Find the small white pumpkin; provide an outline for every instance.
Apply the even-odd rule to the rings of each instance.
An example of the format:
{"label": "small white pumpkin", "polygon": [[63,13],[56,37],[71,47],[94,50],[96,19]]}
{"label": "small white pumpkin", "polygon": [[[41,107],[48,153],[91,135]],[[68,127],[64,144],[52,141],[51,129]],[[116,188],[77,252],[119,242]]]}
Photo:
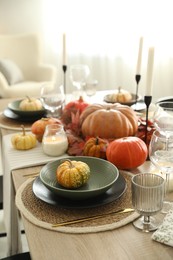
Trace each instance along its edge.
{"label": "small white pumpkin", "polygon": [[42,104],[40,100],[36,98],[31,98],[27,96],[27,98],[22,100],[19,105],[19,108],[23,111],[34,111],[41,110],[43,108]]}

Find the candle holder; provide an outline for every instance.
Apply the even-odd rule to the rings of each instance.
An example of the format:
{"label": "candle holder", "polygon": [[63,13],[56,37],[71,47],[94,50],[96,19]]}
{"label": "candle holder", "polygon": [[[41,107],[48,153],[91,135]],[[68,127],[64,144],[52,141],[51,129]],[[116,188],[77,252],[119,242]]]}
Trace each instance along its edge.
{"label": "candle holder", "polygon": [[140,74],[136,74],[135,76],[136,84],[136,91],[135,100],[136,98],[134,106],[134,110],[138,110],[137,107],[138,95],[138,91],[139,83],[141,79],[141,75]]}
{"label": "candle holder", "polygon": [[64,73],[63,85],[64,87],[64,93],[66,96],[66,77],[67,65],[63,65],[62,68],[62,69]]}
{"label": "candle holder", "polygon": [[148,127],[148,117],[149,107],[151,103],[152,99],[152,96],[144,96],[144,102],[146,106],[146,118],[145,133],[145,142],[147,145],[147,141]]}

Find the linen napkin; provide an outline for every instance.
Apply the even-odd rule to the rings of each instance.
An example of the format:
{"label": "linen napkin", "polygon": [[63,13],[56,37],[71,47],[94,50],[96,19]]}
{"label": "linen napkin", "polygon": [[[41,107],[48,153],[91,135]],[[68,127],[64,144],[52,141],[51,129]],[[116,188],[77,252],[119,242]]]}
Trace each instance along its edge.
{"label": "linen napkin", "polygon": [[163,221],[163,222],[157,230],[153,233],[151,238],[156,241],[173,247],[173,204],[172,202],[172,207],[170,211],[168,212]]}

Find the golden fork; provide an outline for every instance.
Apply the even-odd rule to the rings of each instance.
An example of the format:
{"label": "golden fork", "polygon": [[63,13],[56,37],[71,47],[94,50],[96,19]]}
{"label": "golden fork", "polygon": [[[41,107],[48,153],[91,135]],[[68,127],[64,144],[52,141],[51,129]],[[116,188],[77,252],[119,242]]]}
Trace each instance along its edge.
{"label": "golden fork", "polygon": [[23,173],[23,177],[28,177],[29,179],[29,177],[33,178],[39,176],[39,173],[34,172],[36,173],[24,174]]}
{"label": "golden fork", "polygon": [[127,209],[123,209],[111,212],[98,215],[87,217],[82,218],[70,221],[58,223],[57,224],[53,224],[52,227],[56,227],[68,225],[76,223],[79,223],[87,221],[101,218],[108,215],[119,214],[130,212],[132,212],[135,210],[131,208],[125,208]]}

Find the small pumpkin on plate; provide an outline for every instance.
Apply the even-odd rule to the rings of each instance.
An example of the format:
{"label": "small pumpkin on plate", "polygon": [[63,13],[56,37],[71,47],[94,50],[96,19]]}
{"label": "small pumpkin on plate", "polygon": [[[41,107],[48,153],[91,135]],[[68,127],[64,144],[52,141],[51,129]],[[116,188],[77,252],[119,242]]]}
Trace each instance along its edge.
{"label": "small pumpkin on plate", "polygon": [[131,93],[126,90],[125,90],[120,87],[119,87],[117,91],[116,92],[109,95],[109,101],[114,103],[115,102],[124,103],[128,102],[132,100],[132,96]]}
{"label": "small pumpkin on plate", "polygon": [[19,108],[23,111],[37,111],[43,109],[43,108],[42,104],[40,100],[36,98],[30,98],[28,95],[25,100],[24,98],[21,102],[20,101]]}
{"label": "small pumpkin on plate", "polygon": [[28,133],[25,132],[25,129],[23,125],[21,126],[22,130],[22,133],[18,133],[13,135],[11,139],[11,142],[14,148],[18,150],[28,150],[34,148],[36,146],[37,142],[36,136],[32,134]]}
{"label": "small pumpkin on plate", "polygon": [[81,161],[67,160],[66,160],[58,166],[56,173],[57,182],[62,186],[66,188],[73,189],[79,188],[80,187],[87,183],[88,180],[90,176],[90,167],[85,163]]}
{"label": "small pumpkin on plate", "polygon": [[92,137],[88,139],[85,144],[83,150],[83,155],[88,156],[95,157],[99,158],[106,159],[106,149],[108,145],[108,141],[104,139],[97,137]]}
{"label": "small pumpkin on plate", "polygon": [[106,152],[107,160],[114,164],[118,169],[124,169],[122,170],[135,168],[141,165],[146,161],[148,154],[147,146],[144,141],[137,137],[125,137],[123,138],[117,139],[111,142],[108,146]]}

